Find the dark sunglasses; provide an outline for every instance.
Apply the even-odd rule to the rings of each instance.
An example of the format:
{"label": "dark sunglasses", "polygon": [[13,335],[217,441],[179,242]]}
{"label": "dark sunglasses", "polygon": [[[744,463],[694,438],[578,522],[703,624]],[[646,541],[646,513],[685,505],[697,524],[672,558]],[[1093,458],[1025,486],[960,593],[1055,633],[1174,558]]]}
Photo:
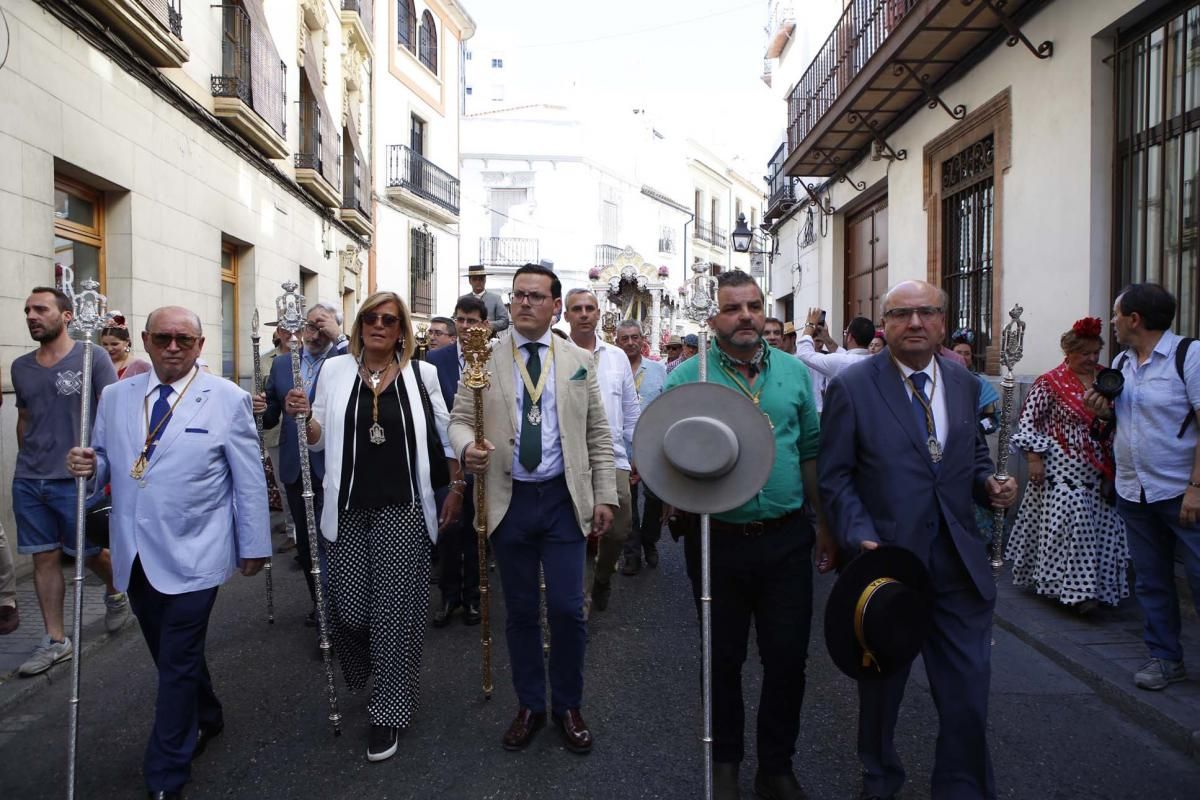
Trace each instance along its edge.
{"label": "dark sunglasses", "polygon": [[386,313],[381,314],[377,312],[366,312],[361,315],[361,319],[364,325],[369,326],[373,326],[382,321],[384,328],[392,328],[397,326],[400,320],[398,316]]}
{"label": "dark sunglasses", "polygon": [[180,350],[189,350],[195,345],[199,337],[186,334],[174,334],[166,333],[148,332],[147,335],[150,341],[159,349],[167,349],[173,340]]}

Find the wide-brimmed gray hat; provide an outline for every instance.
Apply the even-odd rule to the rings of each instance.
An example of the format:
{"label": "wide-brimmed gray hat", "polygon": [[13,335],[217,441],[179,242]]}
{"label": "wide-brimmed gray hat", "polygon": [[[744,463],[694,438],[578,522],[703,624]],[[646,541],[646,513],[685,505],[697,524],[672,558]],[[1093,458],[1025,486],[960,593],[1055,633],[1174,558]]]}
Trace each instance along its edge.
{"label": "wide-brimmed gray hat", "polygon": [[747,398],[726,386],[708,383],[688,383],[662,393],[642,412],[633,437],[633,456],[639,475],[653,493],[669,505],[692,513],[720,513],[740,506],[760,491],[769,477],[775,457],[775,445],[773,433],[764,413]]}

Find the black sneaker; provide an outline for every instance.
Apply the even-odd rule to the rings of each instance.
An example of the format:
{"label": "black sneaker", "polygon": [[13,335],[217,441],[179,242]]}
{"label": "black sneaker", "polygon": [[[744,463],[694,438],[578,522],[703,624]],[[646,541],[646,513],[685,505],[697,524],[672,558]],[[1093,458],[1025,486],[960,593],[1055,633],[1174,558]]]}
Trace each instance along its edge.
{"label": "black sneaker", "polygon": [[368,762],[378,762],[386,760],[394,755],[398,748],[399,728],[372,724],[370,729],[367,753]]}

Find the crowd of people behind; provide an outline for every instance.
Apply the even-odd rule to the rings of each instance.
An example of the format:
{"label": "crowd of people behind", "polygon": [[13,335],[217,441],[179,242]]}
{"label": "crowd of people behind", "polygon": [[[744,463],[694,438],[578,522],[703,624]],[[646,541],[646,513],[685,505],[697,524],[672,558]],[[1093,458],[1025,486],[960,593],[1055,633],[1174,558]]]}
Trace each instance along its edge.
{"label": "crowd of people behind", "polygon": [[[996,797],[986,736],[992,610],[996,595],[987,556],[997,514],[1017,502],[1016,480],[996,481],[985,438],[997,428],[999,396],[979,368],[989,351],[975,330],[946,331],[945,293],[921,281],[902,282],[884,297],[882,319],[852,318],[837,343],[822,309],[811,309],[801,327],[766,316],[765,297],[753,278],[736,271],[719,275],[708,352],[694,335],[668,337],[660,359],[638,320],[621,321],[611,343],[599,335],[600,299],[587,288],[565,293],[552,269],[530,264],[515,271],[508,307],[473,269],[470,292],[428,326],[428,351],[419,359],[412,315],[402,296],[382,290],[365,299],[352,322],[326,302],[307,309],[296,382],[287,330],[274,330],[263,392],[251,395],[202,368],[203,329],[195,312],[174,306],[152,310],[140,338],[150,360],[134,359],[124,317],[113,315],[92,352],[93,433],[90,448],[78,448],[83,345],[70,338],[71,300],[57,288],[34,287],[24,311],[36,349],[10,365],[18,409],[18,457],[12,486],[18,552],[31,554],[45,636],[19,672],[37,675],[74,654],[63,628],[62,552],[73,556],[75,477],[93,478],[93,504],[110,503],[111,548],[89,545],[82,556],[107,587],[107,628],[118,631],[133,609],[159,672],[158,703],[142,770],[151,797],[179,797],[193,761],[225,726],[203,653],[206,628],[219,586],[235,572],[254,576],[271,556],[267,482],[284,500],[287,542],[301,562],[311,604],[305,625],[324,620],[347,687],[369,692],[366,758],[388,760],[418,708],[425,627],[480,623],[480,566],[473,520],[482,513],[505,600],[505,632],[518,711],[500,740],[505,750],[522,751],[550,718],[570,752],[588,753],[594,738],[581,712],[588,619],[610,608],[616,571],[630,577],[657,566],[663,525],[682,546],[697,609],[701,607],[700,549],[694,516],[663,502],[639,475],[632,439],[642,412],[663,393],[699,380],[698,359],[706,358],[708,378],[752,400],[769,424],[776,455],[766,483],[751,500],[712,517],[713,760],[716,797],[736,798],[745,737],[741,674],[753,621],[763,668],[754,787],[765,798],[803,797],[793,767],[813,609],[813,575],[900,549],[917,558],[930,577],[928,635],[919,642],[941,726],[932,779],[933,797]],[[1011,437],[1029,473],[1006,549],[1014,582],[1085,613],[1128,597],[1127,568],[1132,559],[1150,659],[1133,680],[1148,691],[1185,679],[1172,557],[1179,543],[1195,597],[1200,597],[1200,424],[1200,348],[1171,331],[1176,301],[1157,284],[1122,289],[1112,308],[1124,392],[1097,392],[1103,323],[1084,317],[1060,336],[1064,362],[1033,382]],[[885,664],[857,629],[859,744],[863,798],[896,796],[906,778],[892,739],[910,665]],[[482,325],[492,334],[482,431],[476,431],[475,394],[460,387],[467,364],[459,333]],[[19,625],[8,545],[0,539],[0,635]],[[475,508],[474,484],[486,475],[486,508]],[[435,562],[439,592],[430,613],[430,569]],[[544,663],[542,605],[553,646]]]}

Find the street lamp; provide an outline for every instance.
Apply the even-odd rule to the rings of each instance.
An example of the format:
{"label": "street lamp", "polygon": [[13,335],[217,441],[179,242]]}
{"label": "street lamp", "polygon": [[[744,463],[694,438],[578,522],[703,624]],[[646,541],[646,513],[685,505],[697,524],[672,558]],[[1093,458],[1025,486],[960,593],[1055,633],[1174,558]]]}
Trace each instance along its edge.
{"label": "street lamp", "polygon": [[749,229],[744,213],[739,213],[736,224],[731,235],[734,250],[739,253],[745,253],[749,252],[753,238],[753,232]]}

